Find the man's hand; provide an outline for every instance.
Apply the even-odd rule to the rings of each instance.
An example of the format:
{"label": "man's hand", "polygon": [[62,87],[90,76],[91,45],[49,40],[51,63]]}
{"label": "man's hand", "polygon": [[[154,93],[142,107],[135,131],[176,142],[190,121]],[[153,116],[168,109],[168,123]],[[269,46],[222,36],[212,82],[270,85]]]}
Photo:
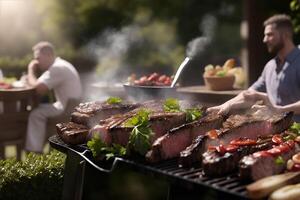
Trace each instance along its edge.
{"label": "man's hand", "polygon": [[30,71],[35,72],[38,68],[39,64],[37,60],[34,59],[32,60],[31,61],[28,65],[28,70],[32,70]]}
{"label": "man's hand", "polygon": [[226,102],[218,106],[211,107],[206,110],[209,112],[218,112],[218,114],[224,115],[228,114],[229,110],[230,112],[231,106],[229,102]]}

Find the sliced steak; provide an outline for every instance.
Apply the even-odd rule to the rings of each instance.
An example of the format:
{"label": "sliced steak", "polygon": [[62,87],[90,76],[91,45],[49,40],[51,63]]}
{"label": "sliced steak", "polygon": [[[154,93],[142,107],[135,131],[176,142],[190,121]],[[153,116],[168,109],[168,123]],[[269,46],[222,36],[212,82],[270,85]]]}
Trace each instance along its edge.
{"label": "sliced steak", "polygon": [[125,102],[113,104],[108,104],[107,102],[103,102],[95,101],[96,102],[91,102],[81,103],[76,107],[75,107],[74,111],[71,115],[71,121],[76,123],[85,125],[91,128],[99,122],[100,120],[108,118],[112,116],[112,115],[125,113],[130,111],[142,105],[135,103],[133,103]]}
{"label": "sliced steak", "polygon": [[199,135],[193,140],[191,145],[181,152],[180,151],[180,156],[178,162],[180,167],[188,167],[192,166],[193,163],[202,161],[202,155],[205,150],[205,144],[208,139],[209,139],[208,135]]}
{"label": "sliced steak", "polygon": [[261,115],[256,112],[252,112],[251,114],[243,115],[235,115],[231,116],[223,123],[223,127],[218,133],[218,137],[207,141],[206,146],[211,145],[215,146],[221,144],[227,144],[233,139],[245,137],[251,139],[255,139],[261,136],[265,136],[283,132],[290,127],[293,122],[292,120],[293,114],[292,112],[286,113],[270,113],[264,112],[265,115]]}
{"label": "sliced steak", "polygon": [[194,138],[200,135],[204,135],[207,131],[215,128],[219,128],[222,124],[224,120],[224,117],[215,113],[209,113],[209,114],[196,121],[182,125],[171,130],[166,134],[156,139],[152,146],[151,150],[147,153],[146,158],[149,162],[156,162],[176,157],[179,157],[181,151],[191,144]]}
{"label": "sliced steak", "polygon": [[[90,131],[89,137],[93,137],[95,134],[99,135],[102,140],[107,144],[116,143],[125,146],[127,145],[130,134],[133,128],[126,126],[126,121],[135,115],[135,113],[131,112],[123,115],[114,116],[111,118],[102,121],[97,125],[93,127]],[[181,112],[171,113],[159,112],[155,112],[150,114],[150,127],[154,133],[153,141],[164,134],[169,130],[173,128],[181,125],[185,123],[186,117],[185,113]]]}
{"label": "sliced steak", "polygon": [[229,142],[237,138],[245,137],[251,139],[255,139],[261,136],[266,136],[282,132],[288,128],[292,123],[292,118],[293,114],[292,112],[280,114],[276,113],[272,113],[265,111],[264,115],[256,110],[251,110],[249,114],[243,115],[233,115],[228,118],[223,124],[223,128],[218,130],[214,130],[208,131],[204,137],[196,138],[189,147],[180,153],[179,165],[183,167],[189,167],[193,163],[197,161],[202,161],[202,155],[208,146],[217,146],[220,144],[229,144]]}
{"label": "sliced steak", "polygon": [[89,128],[83,125],[74,123],[72,122],[69,122],[65,123],[60,123],[56,124],[57,133],[64,142],[68,144],[81,144],[86,142],[87,136],[89,132]]}
{"label": "sliced steak", "polygon": [[[210,176],[222,176],[226,174],[230,173],[234,171],[238,168],[238,164],[241,158],[252,153],[263,150],[272,148],[273,143],[270,138],[268,142],[252,145],[254,144],[252,144],[240,146],[232,145],[231,144],[226,146],[219,146],[218,145],[217,150],[207,150],[202,156],[202,165],[205,175]],[[220,152],[220,148],[224,148],[224,152]]]}
{"label": "sliced steak", "polygon": [[291,139],[290,141],[285,142],[266,151],[260,151],[244,157],[241,160],[239,164],[239,174],[242,179],[246,179],[257,180],[269,176],[273,175],[278,174],[284,171],[286,167],[286,163],[295,153],[299,152],[299,145],[294,143]]}

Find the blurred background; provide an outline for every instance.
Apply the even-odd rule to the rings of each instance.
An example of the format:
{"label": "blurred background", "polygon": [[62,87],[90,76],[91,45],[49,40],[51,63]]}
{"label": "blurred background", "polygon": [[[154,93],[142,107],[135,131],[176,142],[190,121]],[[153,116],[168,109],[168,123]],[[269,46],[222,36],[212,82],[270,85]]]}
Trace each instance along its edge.
{"label": "blurred background", "polygon": [[[296,33],[296,44],[299,44],[300,21],[299,0],[267,0],[263,1],[255,0],[245,0],[241,1],[227,0],[220,1],[216,0],[185,0],[146,1],[134,0],[42,0],[0,0],[0,67],[6,77],[14,77],[19,78],[26,69],[28,63],[32,56],[31,47],[40,40],[47,40],[53,43],[57,50],[57,54],[73,63],[80,73],[84,83],[87,87],[94,82],[104,82],[110,84],[125,82],[128,76],[133,73],[139,75],[156,72],[173,75],[187,54],[195,48],[198,48],[197,60],[185,76],[186,85],[196,84],[201,71],[206,64],[222,64],[227,58],[235,58],[240,66],[244,67],[247,74],[247,86],[257,79],[266,61],[270,58],[262,41],[263,35],[263,29],[262,22],[271,15],[277,13],[285,13],[292,16]],[[206,43],[193,45],[202,38],[208,39]]]}

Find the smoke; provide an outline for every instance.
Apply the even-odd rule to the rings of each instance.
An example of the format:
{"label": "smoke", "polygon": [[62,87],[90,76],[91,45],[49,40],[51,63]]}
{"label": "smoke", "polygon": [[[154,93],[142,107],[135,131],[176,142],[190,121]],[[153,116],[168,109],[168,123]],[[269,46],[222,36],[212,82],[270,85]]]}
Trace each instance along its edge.
{"label": "smoke", "polygon": [[128,69],[128,66],[124,60],[127,52],[131,45],[135,43],[139,43],[141,39],[138,33],[140,28],[134,25],[130,25],[125,27],[118,31],[110,29],[105,31],[97,37],[91,41],[89,43],[85,48],[88,53],[96,58],[97,62],[97,71],[93,71],[93,72],[82,75],[82,81],[84,84],[85,92],[84,97],[85,95],[86,100],[102,100],[106,99],[111,96],[120,96],[125,95],[122,93],[123,89],[122,83],[127,82],[124,80],[122,75],[126,74],[125,70]]}
{"label": "smoke", "polygon": [[207,48],[208,48],[212,41],[214,37],[215,32],[217,23],[217,21],[215,17],[211,15],[205,15],[203,18],[202,22],[201,22],[199,27],[200,31],[204,34],[202,35],[204,36],[198,37],[190,41],[187,45],[187,49],[186,51],[187,57],[191,58],[195,58],[200,57]]}

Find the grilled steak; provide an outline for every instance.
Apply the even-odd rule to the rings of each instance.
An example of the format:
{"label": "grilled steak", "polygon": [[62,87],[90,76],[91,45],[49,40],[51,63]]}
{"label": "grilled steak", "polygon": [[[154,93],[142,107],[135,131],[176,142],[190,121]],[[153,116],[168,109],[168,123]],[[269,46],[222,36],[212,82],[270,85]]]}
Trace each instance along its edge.
{"label": "grilled steak", "polygon": [[[126,121],[130,118],[136,115],[137,112],[141,109],[146,109],[152,111],[149,117],[150,126],[154,134],[152,141],[166,133],[169,130],[185,123],[186,121],[186,114],[183,112],[164,112],[163,105],[163,101],[158,101],[148,101],[143,103],[141,107],[135,109],[122,115],[116,115],[104,120],[100,121],[98,125],[94,126],[90,131],[89,138],[96,134],[100,136],[103,141],[108,144],[114,143],[123,145],[127,145],[130,134],[132,130],[132,127],[126,127]],[[185,101],[179,101],[179,104],[182,110],[183,109],[194,107],[199,107],[199,105],[193,102],[192,103]]]}
{"label": "grilled steak", "polygon": [[274,175],[280,173],[285,170],[287,160],[291,158],[295,153],[299,152],[299,145],[294,143],[291,139],[290,141],[285,142],[266,151],[260,151],[247,156],[243,157],[239,164],[239,173],[241,178],[244,179],[258,180],[264,177]]}
{"label": "grilled steak", "polygon": [[109,104],[105,102],[94,101],[96,102],[91,102],[81,103],[76,107],[75,107],[74,111],[71,115],[71,121],[76,123],[85,125],[91,128],[99,122],[100,120],[105,119],[112,116],[112,115],[125,113],[134,109],[140,106],[140,104],[125,102],[113,104]]}
{"label": "grilled steak", "polygon": [[194,163],[198,161],[202,162],[202,154],[205,150],[205,144],[208,139],[209,139],[208,135],[199,135],[193,140],[191,145],[181,152],[180,151],[180,156],[178,162],[180,167],[189,167]]}
{"label": "grilled steak", "polygon": [[206,146],[210,145],[227,144],[232,140],[237,138],[244,137],[251,139],[255,139],[260,136],[265,136],[283,132],[285,130],[292,124],[292,118],[293,114],[292,112],[286,113],[271,113],[263,112],[263,114],[256,112],[252,112],[251,114],[241,115],[234,115],[229,117],[223,124],[223,128],[218,133],[218,138],[209,140],[206,144]]}
{"label": "grilled steak", "polygon": [[72,122],[69,122],[65,123],[60,123],[56,124],[57,133],[64,142],[68,144],[81,144],[86,142],[87,137],[89,130],[89,128],[83,125],[74,123]]}
{"label": "grilled steak", "polygon": [[191,163],[202,160],[202,155],[208,146],[217,146],[220,144],[227,144],[233,139],[245,137],[245,138],[254,139],[258,138],[260,136],[265,136],[274,134],[282,132],[288,128],[292,124],[292,120],[293,112],[281,114],[274,113],[264,110],[264,112],[255,110],[250,110],[249,114],[243,115],[233,115],[228,118],[223,124],[223,128],[216,130],[209,131],[206,136],[195,139],[192,144],[180,153],[179,164],[180,166],[187,167],[191,165]]}
{"label": "grilled steak", "polygon": [[224,117],[215,113],[209,113],[209,114],[196,121],[182,125],[171,130],[166,134],[162,136],[155,140],[150,151],[146,154],[146,159],[151,162],[156,162],[176,157],[179,157],[181,151],[183,150],[192,143],[193,139],[199,135],[203,135],[209,130],[220,127],[224,121]]}
{"label": "grilled steak", "polygon": [[269,142],[266,142],[254,145],[252,144],[240,146],[233,145],[223,146],[224,148],[224,152],[220,152],[220,148],[223,148],[219,146],[217,150],[207,150],[202,156],[202,165],[204,173],[208,176],[221,176],[228,173],[235,171],[238,167],[238,164],[241,158],[252,153],[262,150],[269,149],[271,148],[273,144],[271,140],[267,141]]}

